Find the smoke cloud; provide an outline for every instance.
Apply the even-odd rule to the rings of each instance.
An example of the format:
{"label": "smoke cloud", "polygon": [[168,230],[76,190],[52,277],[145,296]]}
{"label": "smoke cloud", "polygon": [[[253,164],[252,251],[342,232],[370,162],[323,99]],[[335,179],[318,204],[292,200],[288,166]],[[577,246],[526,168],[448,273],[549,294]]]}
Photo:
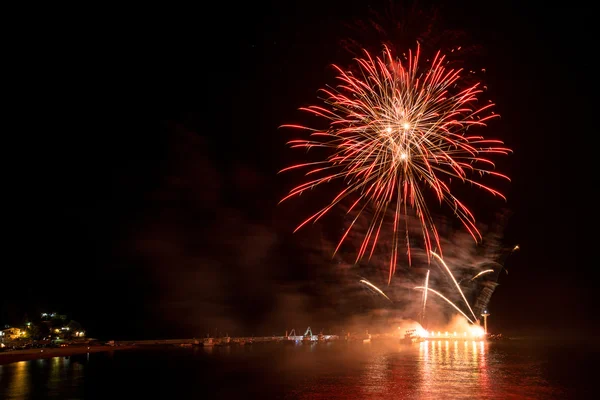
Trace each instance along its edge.
{"label": "smoke cloud", "polygon": [[[315,212],[310,203],[279,206],[272,189],[276,178],[243,164],[223,166],[212,159],[209,144],[194,133],[177,126],[173,131],[159,184],[147,195],[143,218],[137,218],[128,228],[127,257],[138,265],[142,265],[152,278],[151,287],[156,296],[149,296],[147,308],[166,327],[162,335],[204,336],[208,334],[251,335],[282,335],[293,328],[300,335],[309,325],[314,333],[369,332],[394,332],[419,323],[432,326],[449,325],[456,311],[429,293],[425,320],[422,316],[423,292],[413,288],[423,284],[426,271],[430,270],[430,287],[441,292],[467,313],[447,273],[421,250],[417,242],[412,243],[414,255],[410,266],[403,256],[391,284],[387,285],[390,242],[382,240],[370,259],[356,260],[356,250],[368,220],[365,214],[339,251],[334,252],[349,217],[342,208],[316,224],[291,234],[305,210]],[[475,304],[481,290],[479,283],[467,280],[494,262],[501,251],[501,229],[488,229],[484,244],[477,246],[471,237],[445,226],[442,237],[444,258],[471,304]],[[360,280],[367,280],[384,292],[390,300]],[[486,276],[485,281],[497,279],[500,267],[493,273]],[[410,220],[411,231],[418,232],[415,222]]]}

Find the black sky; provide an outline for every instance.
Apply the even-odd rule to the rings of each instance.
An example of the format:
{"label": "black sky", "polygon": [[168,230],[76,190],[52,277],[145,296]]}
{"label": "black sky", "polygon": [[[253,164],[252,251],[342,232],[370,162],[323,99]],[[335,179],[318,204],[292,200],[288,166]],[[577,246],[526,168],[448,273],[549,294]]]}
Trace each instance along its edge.
{"label": "black sky", "polygon": [[[34,84],[45,104],[38,112],[27,112],[22,123],[43,126],[42,150],[16,170],[15,212],[6,211],[15,244],[2,286],[0,320],[7,322],[45,310],[67,313],[99,337],[146,337],[200,335],[216,324],[258,334],[312,323],[307,314],[286,322],[284,304],[314,311],[320,324],[343,302],[337,298],[324,306],[321,287],[337,284],[332,265],[309,261],[321,257],[306,250],[319,234],[314,230],[291,236],[291,231],[308,210],[300,204],[277,207],[277,202],[294,181],[276,173],[297,156],[285,147],[286,133],[277,126],[302,119],[296,108],[316,101],[316,90],[332,80],[331,63],[346,64],[350,56],[339,44],[345,32],[343,25],[369,15],[368,7],[379,10],[385,2],[275,2],[213,5],[203,10],[163,10],[114,18],[114,23],[94,29],[83,43],[75,39],[76,31],[61,31],[60,40],[41,43],[50,61]],[[522,250],[510,260],[491,303],[494,323],[500,330],[529,333],[548,329],[565,333],[593,326],[586,316],[591,309],[590,280],[580,278],[577,260],[577,223],[581,210],[574,206],[568,157],[572,157],[573,99],[584,100],[578,58],[565,52],[578,36],[579,11],[499,2],[466,2],[464,7],[436,4],[446,28],[463,30],[484,48],[485,81],[502,117],[489,129],[516,151],[504,162],[513,180],[507,191],[508,203],[485,202],[483,211],[505,206],[514,213],[506,229],[505,245],[519,244]],[[27,167],[43,159],[37,168]]]}

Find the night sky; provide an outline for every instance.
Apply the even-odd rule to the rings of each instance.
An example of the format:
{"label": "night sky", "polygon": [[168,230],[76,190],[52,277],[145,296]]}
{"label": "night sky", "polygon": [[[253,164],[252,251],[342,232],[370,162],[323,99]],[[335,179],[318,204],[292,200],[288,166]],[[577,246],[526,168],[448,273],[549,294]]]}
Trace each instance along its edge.
{"label": "night sky", "polygon": [[[340,44],[351,35],[377,53],[381,46],[367,30],[362,37],[347,27],[384,9],[386,2],[294,1],[270,4],[221,4],[205,10],[161,10],[149,16],[124,17],[92,34],[85,47],[72,38],[72,30],[48,49],[48,68],[34,79],[45,104],[39,112],[27,111],[22,124],[34,119],[43,134],[41,150],[28,152],[20,166],[10,171],[17,183],[14,207],[4,211],[11,226],[10,260],[3,268],[0,323],[12,323],[47,310],[63,313],[82,323],[93,337],[109,339],[201,336],[216,328],[232,334],[282,334],[287,329],[304,330],[308,324],[333,330],[337,323],[324,324],[340,308],[362,307],[344,302],[344,287],[321,241],[329,227],[313,227],[293,235],[291,230],[322,202],[317,194],[277,206],[278,201],[302,176],[276,173],[302,155],[284,146],[291,133],[277,128],[282,124],[304,122],[296,108],[317,102],[317,89],[334,80],[331,64],[351,65],[351,54]],[[584,99],[578,61],[584,57],[566,52],[577,40],[575,11],[485,2],[471,2],[460,9],[437,4],[437,29],[458,30],[483,50],[472,61],[486,69],[484,81],[500,115],[484,134],[502,139],[515,151],[500,164],[514,180],[506,186],[507,204],[482,195],[470,197],[484,221],[504,207],[512,212],[503,241],[506,246],[520,245],[521,251],[510,258],[490,306],[494,331],[522,334],[589,332],[591,326],[591,279],[582,278],[577,260],[577,223],[582,207],[575,206],[571,170],[574,99]],[[420,2],[417,8],[431,10],[430,3]],[[403,40],[413,43],[410,30]]]}

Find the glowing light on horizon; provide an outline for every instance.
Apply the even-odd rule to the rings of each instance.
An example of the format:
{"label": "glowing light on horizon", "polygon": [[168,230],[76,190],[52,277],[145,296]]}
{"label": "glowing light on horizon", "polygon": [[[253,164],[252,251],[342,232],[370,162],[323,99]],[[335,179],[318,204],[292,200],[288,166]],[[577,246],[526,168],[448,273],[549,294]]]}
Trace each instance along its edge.
{"label": "glowing light on horizon", "polygon": [[471,335],[474,336],[479,337],[483,337],[485,334],[484,328],[478,325],[471,325],[473,326],[469,327]]}
{"label": "glowing light on horizon", "polygon": [[427,338],[429,337],[429,332],[420,326],[419,325],[416,329],[416,332],[420,337]]}

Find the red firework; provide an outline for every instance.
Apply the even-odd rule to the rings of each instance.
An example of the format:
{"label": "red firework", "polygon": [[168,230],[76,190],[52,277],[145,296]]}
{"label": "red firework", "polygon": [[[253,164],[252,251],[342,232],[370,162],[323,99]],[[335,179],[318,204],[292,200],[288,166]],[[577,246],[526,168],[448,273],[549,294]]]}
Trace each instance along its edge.
{"label": "red firework", "polygon": [[366,50],[364,58],[356,59],[359,73],[347,72],[336,66],[340,83],[335,88],[321,89],[326,96],[323,104],[300,109],[329,120],[328,129],[322,130],[296,125],[283,126],[309,131],[311,136],[307,139],[292,140],[288,144],[293,148],[325,148],[330,150],[323,160],[290,166],[281,171],[308,167],[307,176],[312,178],[291,190],[284,201],[318,185],[337,179],[343,180],[345,186],[327,205],[300,224],[295,231],[310,222],[316,222],[341,201],[351,196],[353,201],[348,212],[356,211],[356,216],[340,240],[336,252],[344,241],[360,214],[370,204],[373,208],[373,215],[357,255],[357,262],[368,252],[372,255],[388,210],[393,214],[393,235],[388,284],[396,269],[401,232],[405,233],[408,258],[410,264],[407,218],[410,207],[420,221],[426,253],[430,254],[434,246],[441,250],[438,233],[424,197],[424,190],[432,190],[440,203],[447,203],[477,242],[481,238],[472,213],[450,190],[449,182],[452,177],[474,185],[503,198],[501,193],[475,180],[477,176],[488,174],[508,179],[508,177],[492,170],[496,167],[487,157],[491,154],[507,154],[511,151],[498,140],[487,140],[480,136],[468,135],[467,131],[474,126],[485,126],[487,120],[499,116],[491,111],[492,103],[477,107],[480,83],[461,90],[456,89],[461,83],[461,70],[446,69],[443,65],[445,57],[438,52],[427,67],[419,67],[419,47],[414,54],[411,50],[405,62],[393,57],[389,49],[385,48],[382,58],[373,58]]}

